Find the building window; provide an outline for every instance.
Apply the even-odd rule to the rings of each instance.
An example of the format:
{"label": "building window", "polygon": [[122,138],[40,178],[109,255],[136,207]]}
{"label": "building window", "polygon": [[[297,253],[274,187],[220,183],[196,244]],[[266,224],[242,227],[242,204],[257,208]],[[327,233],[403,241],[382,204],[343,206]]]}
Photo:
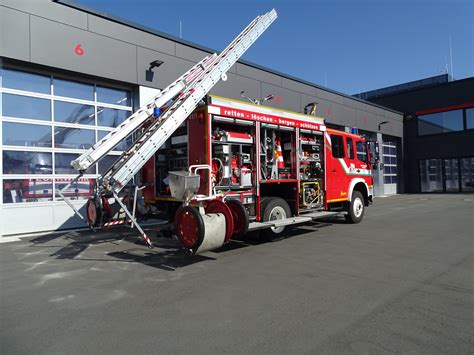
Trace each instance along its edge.
{"label": "building window", "polygon": [[474,129],[474,108],[468,108],[470,109],[466,109],[466,129]]}
{"label": "building window", "polygon": [[474,158],[468,158],[438,159],[420,160],[420,168],[421,190],[423,192],[457,192],[474,191]]}
{"label": "building window", "polygon": [[53,180],[49,178],[44,179],[32,178],[27,178],[25,179],[7,179],[3,180],[3,203],[41,202],[53,201]]}
{"label": "building window", "polygon": [[54,94],[57,96],[67,97],[76,99],[80,99],[90,101],[94,101],[94,85],[86,83],[77,82],[68,80],[59,79],[53,78]]}
{"label": "building window", "polygon": [[459,192],[459,172],[458,159],[444,159],[444,176],[445,192]]}
{"label": "building window", "polygon": [[11,122],[6,121],[2,123],[2,144],[9,146],[36,147],[52,147],[52,134],[50,125],[42,125]]}
{"label": "building window", "polygon": [[418,134],[421,135],[437,134],[457,131],[461,131],[464,129],[463,120],[463,110],[456,110],[452,111],[448,111],[430,114],[426,115],[422,115],[418,116]]}
{"label": "building window", "polygon": [[[61,175],[66,174],[73,175],[77,175],[77,173],[71,165],[71,161],[78,158],[80,154],[68,153],[54,153],[55,168],[54,173]],[[95,165],[94,165],[86,171],[85,174],[95,174]]]}
{"label": "building window", "polygon": [[[47,202],[61,199],[53,192],[59,188],[63,187],[77,175],[70,163],[128,117],[132,111],[133,98],[130,90],[122,89],[84,81],[72,80],[10,68],[0,68],[2,78],[0,90],[1,100],[0,111],[2,168],[0,182],[3,189],[3,203]],[[92,166],[65,194],[69,197],[75,199],[87,198],[92,192],[93,183],[98,171],[106,171],[120,156],[123,150],[131,145],[131,136],[122,142],[100,162]]]}
{"label": "building window", "polygon": [[51,105],[50,100],[39,98],[20,95],[2,93],[2,116],[7,117],[42,120],[51,121]]}
{"label": "building window", "polygon": [[[131,134],[123,140],[116,146],[112,149],[115,151],[123,151],[127,149],[131,146],[132,142],[132,134]],[[103,139],[106,135],[110,133],[109,131],[98,131],[97,134],[97,141],[99,141]]]}
{"label": "building window", "polygon": [[51,88],[51,79],[49,76],[30,73],[22,71],[11,69],[4,68],[0,68],[1,78],[2,76],[2,86],[6,88],[19,90],[38,93],[46,94],[50,94]]}
{"label": "building window", "polygon": [[[62,192],[65,197],[71,200],[75,200],[86,199],[93,195],[94,190],[94,186],[95,180],[90,178],[80,178],[71,185],[71,186]],[[57,191],[62,189],[74,179],[71,178],[55,178],[55,185]],[[62,200],[62,197],[56,192],[55,198],[58,200]]]}
{"label": "building window", "polygon": [[131,92],[126,90],[121,90],[103,87],[101,86],[97,86],[97,101],[100,102],[118,105],[127,106],[131,106]]}
{"label": "building window", "polygon": [[463,192],[466,191],[474,191],[474,158],[470,157],[472,158],[464,158],[460,159],[461,165],[461,189]]}
{"label": "building window", "polygon": [[83,129],[68,127],[55,127],[54,136],[54,143],[55,147],[59,148],[78,149],[88,149],[94,145],[95,141],[95,134],[94,130],[87,129]]}
{"label": "building window", "polygon": [[125,111],[121,109],[114,109],[102,107],[98,107],[97,118],[98,125],[108,127],[116,127],[123,122],[127,118],[131,115],[131,111]]}
{"label": "building window", "polygon": [[383,160],[384,166],[383,170],[384,178],[384,184],[396,184],[398,179],[397,178],[397,148],[395,142],[386,141],[382,143]]}
{"label": "building window", "polygon": [[52,174],[52,154],[48,152],[13,151],[8,151],[4,150],[2,154],[3,158],[3,174]]}
{"label": "building window", "polygon": [[95,111],[94,106],[90,105],[59,101],[54,101],[54,116],[55,122],[61,122],[78,124],[87,125],[95,125]]}
{"label": "building window", "polygon": [[442,171],[441,159],[429,159],[427,160],[421,160],[420,163],[421,192],[443,192]]}

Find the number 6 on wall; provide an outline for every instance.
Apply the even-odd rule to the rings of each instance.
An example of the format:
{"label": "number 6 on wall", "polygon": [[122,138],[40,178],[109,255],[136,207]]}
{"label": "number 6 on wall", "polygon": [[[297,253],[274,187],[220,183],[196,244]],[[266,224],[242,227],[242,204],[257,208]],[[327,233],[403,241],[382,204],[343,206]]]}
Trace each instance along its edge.
{"label": "number 6 on wall", "polygon": [[75,48],[74,49],[75,53],[79,56],[85,55],[84,54],[84,50],[81,46],[81,44],[77,44]]}

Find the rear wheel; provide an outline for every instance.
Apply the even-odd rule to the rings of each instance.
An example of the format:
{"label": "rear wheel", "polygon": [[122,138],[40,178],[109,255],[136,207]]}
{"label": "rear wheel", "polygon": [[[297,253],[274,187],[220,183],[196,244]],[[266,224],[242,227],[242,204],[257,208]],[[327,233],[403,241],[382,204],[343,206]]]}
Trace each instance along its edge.
{"label": "rear wheel", "polygon": [[88,223],[91,228],[96,226],[100,224],[101,219],[102,215],[102,210],[100,205],[96,198],[93,197],[88,199],[85,209],[86,209],[86,218]]}
{"label": "rear wheel", "polygon": [[350,223],[359,223],[362,221],[365,209],[365,203],[364,198],[361,192],[357,191],[353,191],[352,197],[351,201],[349,205],[348,212],[345,216],[346,221]]}
{"label": "rear wheel", "polygon": [[[291,217],[291,210],[287,202],[281,198],[275,197],[270,197],[262,199],[261,204],[263,219],[264,222],[282,220]],[[262,231],[262,236],[264,240],[271,241],[277,240],[282,238],[284,234],[285,226],[280,226],[278,227],[273,227],[266,229]]]}

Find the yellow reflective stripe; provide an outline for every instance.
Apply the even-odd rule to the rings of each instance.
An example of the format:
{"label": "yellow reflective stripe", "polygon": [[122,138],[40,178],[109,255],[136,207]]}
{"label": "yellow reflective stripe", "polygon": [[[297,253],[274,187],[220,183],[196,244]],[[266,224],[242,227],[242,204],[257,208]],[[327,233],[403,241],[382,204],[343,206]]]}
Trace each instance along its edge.
{"label": "yellow reflective stripe", "polygon": [[334,199],[326,201],[329,203],[334,202],[348,201],[348,198],[343,198],[339,199]]}

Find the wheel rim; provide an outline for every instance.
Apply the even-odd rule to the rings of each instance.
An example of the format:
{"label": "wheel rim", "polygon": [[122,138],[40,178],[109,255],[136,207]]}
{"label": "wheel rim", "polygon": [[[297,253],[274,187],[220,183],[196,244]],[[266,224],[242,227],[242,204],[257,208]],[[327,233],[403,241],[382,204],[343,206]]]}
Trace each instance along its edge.
{"label": "wheel rim", "polygon": [[356,218],[357,216],[357,218],[361,217],[361,216],[363,212],[363,208],[364,208],[362,200],[360,198],[356,198],[353,202],[353,212]]}
{"label": "wheel rim", "polygon": [[[286,218],[287,218],[286,212],[283,207],[277,206],[270,211],[269,217],[269,221],[282,220]],[[280,226],[282,227],[270,227],[273,232],[273,233],[278,234],[282,232],[284,230],[285,226]]]}
{"label": "wheel rim", "polygon": [[199,232],[198,228],[198,224],[194,216],[190,212],[186,211],[181,214],[178,223],[179,228],[178,233],[178,237],[182,243],[191,248],[197,243],[198,239]]}

